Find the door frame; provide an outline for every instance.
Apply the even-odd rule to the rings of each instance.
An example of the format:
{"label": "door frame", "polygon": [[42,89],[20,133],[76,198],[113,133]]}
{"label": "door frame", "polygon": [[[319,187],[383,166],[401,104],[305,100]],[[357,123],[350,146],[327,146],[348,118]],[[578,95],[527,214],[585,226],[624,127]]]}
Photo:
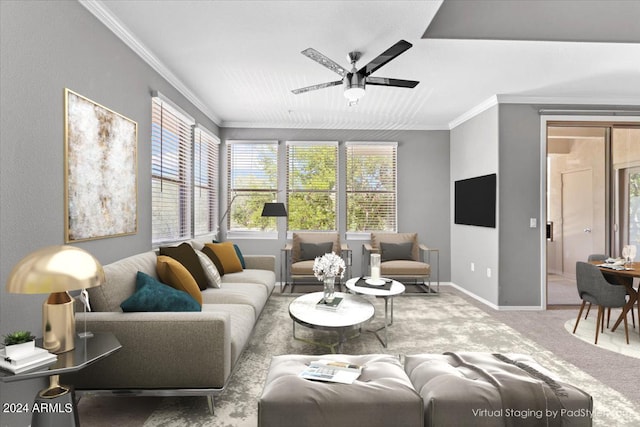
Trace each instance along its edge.
{"label": "door frame", "polygon": [[[619,123],[640,124],[640,116],[586,115],[576,115],[546,114],[541,111],[540,120],[540,156],[539,160],[540,174],[540,196],[539,200],[541,224],[547,224],[547,159],[547,128],[550,122],[558,122],[580,126],[581,123],[588,125]],[[543,310],[547,310],[547,268],[546,227],[539,227],[540,257],[539,256],[540,274],[540,306]],[[584,111],[583,114],[588,114],[588,111]]]}

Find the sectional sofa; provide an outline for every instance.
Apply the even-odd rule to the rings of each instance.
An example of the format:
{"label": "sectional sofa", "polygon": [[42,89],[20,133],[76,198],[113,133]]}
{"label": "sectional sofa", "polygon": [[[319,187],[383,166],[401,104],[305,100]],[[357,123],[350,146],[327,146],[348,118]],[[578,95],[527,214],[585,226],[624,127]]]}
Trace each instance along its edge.
{"label": "sectional sofa", "polygon": [[275,285],[275,256],[243,256],[246,267],[242,271],[222,275],[220,288],[208,288],[201,291],[202,299],[201,311],[189,312],[123,312],[120,305],[136,292],[136,277],[139,271],[158,279],[156,270],[158,256],[155,250],[134,255],[104,266],[106,281],[103,285],[89,290],[92,312],[80,313],[76,316],[77,329],[98,332],[113,332],[123,346],[118,352],[76,373],[64,376],[63,380],[74,385],[80,395],[90,393],[107,393],[137,395],[207,395],[212,411],[214,395],[223,391]]}

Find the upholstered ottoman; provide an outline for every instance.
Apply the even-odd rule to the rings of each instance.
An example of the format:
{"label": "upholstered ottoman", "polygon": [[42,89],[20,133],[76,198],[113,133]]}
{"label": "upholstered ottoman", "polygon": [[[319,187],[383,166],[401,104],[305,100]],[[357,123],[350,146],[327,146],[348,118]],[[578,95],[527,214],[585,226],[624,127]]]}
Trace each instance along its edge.
{"label": "upholstered ottoman", "polygon": [[424,426],[491,426],[591,426],[592,397],[579,389],[559,380],[528,356],[516,354],[462,353],[446,353],[442,355],[429,354],[405,356],[405,369],[416,389],[424,400]]}
{"label": "upholstered ottoman", "polygon": [[[328,355],[316,356],[294,355],[273,356],[262,395],[258,403],[258,426],[263,427],[348,427],[361,426],[374,427],[403,426],[418,427],[422,426],[422,400],[413,387],[402,366],[397,358],[389,355]],[[319,359],[332,359],[365,366],[360,376],[353,384],[345,384],[306,380],[298,376],[304,370],[308,363]]]}

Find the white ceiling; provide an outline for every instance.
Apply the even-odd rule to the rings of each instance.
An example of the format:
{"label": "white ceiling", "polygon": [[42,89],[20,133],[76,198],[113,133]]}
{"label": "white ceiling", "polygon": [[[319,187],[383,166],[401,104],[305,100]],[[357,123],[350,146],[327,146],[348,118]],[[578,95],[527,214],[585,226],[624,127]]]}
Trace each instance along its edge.
{"label": "white ceiling", "polygon": [[[449,129],[475,108],[490,103],[498,97],[503,102],[523,102],[626,105],[640,105],[640,44],[489,40],[421,39],[442,1],[225,1],[79,0],[218,124],[227,127],[269,127],[343,129]],[[340,85],[298,95],[291,94],[292,89],[340,79],[338,75],[301,54],[301,50],[312,47],[342,65],[348,67],[347,53],[355,49],[364,53],[357,66],[364,65],[400,39],[408,40],[414,46],[372,75],[421,81],[415,89],[368,86],[366,93],[357,106],[348,106]],[[474,20],[473,15],[460,18]]]}

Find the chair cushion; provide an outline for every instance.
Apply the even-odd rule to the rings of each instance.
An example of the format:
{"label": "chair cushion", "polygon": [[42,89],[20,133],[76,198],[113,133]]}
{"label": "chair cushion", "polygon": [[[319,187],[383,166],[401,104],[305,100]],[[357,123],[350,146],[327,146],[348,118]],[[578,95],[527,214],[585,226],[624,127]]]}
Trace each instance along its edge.
{"label": "chair cushion", "polygon": [[329,241],[329,242],[318,243],[314,243],[300,242],[300,261],[311,260],[315,260],[315,258],[331,252],[333,247],[333,242]]}
{"label": "chair cushion", "polygon": [[308,260],[306,261],[300,261],[292,264],[290,268],[290,273],[294,276],[298,275],[313,276],[313,270],[314,260]]}
{"label": "chair cushion", "polygon": [[412,245],[411,259],[418,262],[420,258],[417,233],[371,233],[371,244],[374,251],[380,253],[382,242],[399,244],[402,243],[411,242],[413,246]]}
{"label": "chair cushion", "polygon": [[412,256],[413,242],[393,243],[381,242],[381,261],[400,260],[413,260]]}
{"label": "chair cushion", "polygon": [[430,266],[429,264],[416,261],[404,260],[397,260],[393,261],[381,262],[381,275],[384,277],[411,276],[422,277],[430,276]]}
{"label": "chair cushion", "polygon": [[333,242],[333,246],[331,250],[327,251],[328,252],[332,251],[339,255],[341,254],[340,247],[340,240],[338,232],[305,232],[301,233],[293,233],[292,244],[292,252],[291,254],[293,263],[303,260],[301,256],[301,250],[300,243],[320,243]]}
{"label": "chair cushion", "polygon": [[162,282],[167,284],[176,289],[188,293],[202,306],[202,299],[201,292],[195,280],[188,270],[178,261],[168,256],[160,255],[157,259],[157,272],[159,277]]}
{"label": "chair cushion", "polygon": [[182,311],[201,311],[201,304],[187,293],[173,288],[142,272],[138,272],[136,276],[136,290],[134,294],[121,303],[121,307],[124,312],[159,312]]}
{"label": "chair cushion", "polygon": [[205,289],[208,285],[206,276],[198,257],[197,256],[193,247],[187,243],[183,243],[178,246],[170,247],[161,247],[159,250],[159,255],[163,255],[168,256],[178,261],[188,270],[195,280],[200,289]]}

